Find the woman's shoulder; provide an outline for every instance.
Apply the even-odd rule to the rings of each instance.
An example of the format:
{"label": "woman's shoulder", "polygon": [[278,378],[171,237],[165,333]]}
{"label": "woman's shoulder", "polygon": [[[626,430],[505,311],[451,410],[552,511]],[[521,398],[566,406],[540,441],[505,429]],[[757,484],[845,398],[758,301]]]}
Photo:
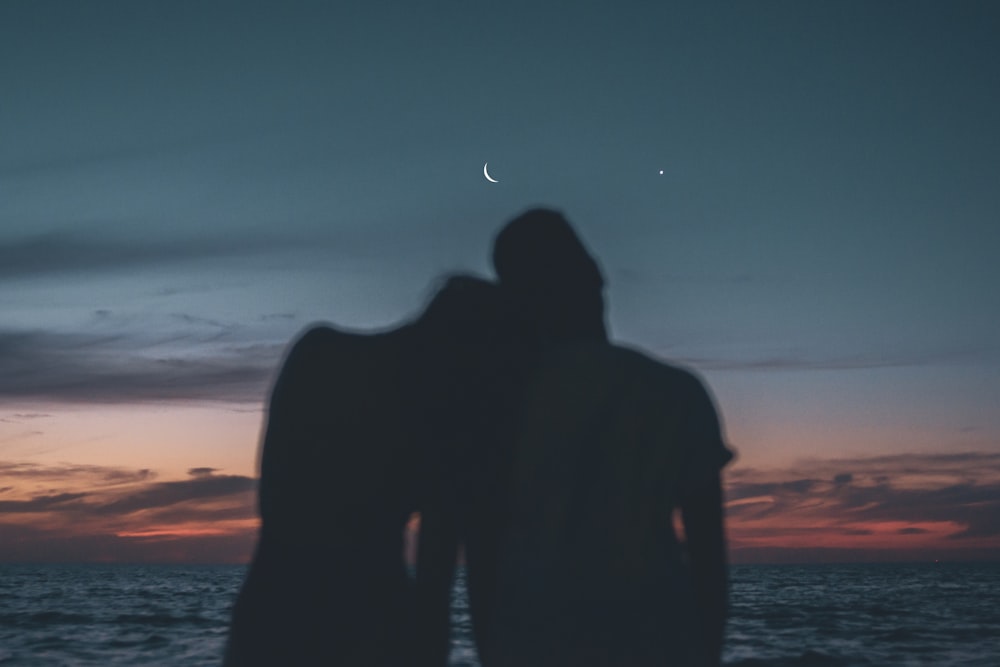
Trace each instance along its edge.
{"label": "woman's shoulder", "polygon": [[381,372],[396,364],[399,356],[406,351],[404,329],[367,333],[346,330],[326,323],[317,323],[307,327],[295,338],[286,351],[283,367],[296,375],[315,376],[325,376],[329,380],[338,377]]}
{"label": "woman's shoulder", "polygon": [[293,347],[308,347],[345,343],[355,338],[363,338],[360,334],[350,332],[326,322],[314,322],[303,329],[293,340]]}
{"label": "woman's shoulder", "polygon": [[379,334],[372,335],[349,331],[324,322],[311,324],[302,330],[293,340],[288,349],[288,357],[304,357],[313,359],[330,356],[338,356],[344,354],[355,354],[362,348],[371,347],[380,336]]}

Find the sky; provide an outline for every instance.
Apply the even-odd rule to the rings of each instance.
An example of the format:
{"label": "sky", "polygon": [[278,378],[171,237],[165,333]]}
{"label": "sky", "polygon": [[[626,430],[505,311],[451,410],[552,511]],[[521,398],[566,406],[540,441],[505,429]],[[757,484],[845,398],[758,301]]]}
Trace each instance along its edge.
{"label": "sky", "polygon": [[711,388],[737,459],[724,471],[733,562],[1000,559],[1000,262],[1000,6],[993,2],[459,2],[415,3],[59,1],[0,3],[0,561],[112,561],[247,562],[254,541],[257,450],[268,390],[287,344],[310,323],[324,320],[352,330],[383,329],[415,316],[446,272],[469,271],[490,276],[489,245],[503,223],[530,206],[555,206],[572,221],[606,273],[609,328],[614,339],[698,371]]}

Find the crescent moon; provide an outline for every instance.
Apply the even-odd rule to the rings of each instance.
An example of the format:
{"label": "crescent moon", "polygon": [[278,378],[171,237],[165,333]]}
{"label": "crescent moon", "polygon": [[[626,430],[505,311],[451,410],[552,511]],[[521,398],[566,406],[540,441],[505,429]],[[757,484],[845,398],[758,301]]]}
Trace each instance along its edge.
{"label": "crescent moon", "polygon": [[483,172],[486,179],[492,183],[498,183],[499,181],[491,177],[489,173],[488,172],[488,162],[484,164]]}

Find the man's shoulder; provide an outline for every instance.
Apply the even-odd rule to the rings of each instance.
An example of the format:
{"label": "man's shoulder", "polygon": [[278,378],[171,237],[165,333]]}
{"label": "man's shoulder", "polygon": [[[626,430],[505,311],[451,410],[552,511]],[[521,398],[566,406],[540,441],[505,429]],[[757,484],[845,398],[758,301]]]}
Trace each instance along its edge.
{"label": "man's shoulder", "polygon": [[604,341],[585,341],[566,346],[556,351],[544,367],[548,369],[542,376],[559,383],[602,387],[604,391],[612,391],[622,398],[639,394],[672,401],[698,401],[708,394],[704,383],[694,370],[655,357],[647,352],[630,346]]}
{"label": "man's shoulder", "polygon": [[699,391],[703,386],[703,382],[696,372],[682,365],[655,356],[646,351],[627,345],[609,342],[607,354],[609,360],[620,365],[631,374],[648,382],[671,388],[677,391]]}

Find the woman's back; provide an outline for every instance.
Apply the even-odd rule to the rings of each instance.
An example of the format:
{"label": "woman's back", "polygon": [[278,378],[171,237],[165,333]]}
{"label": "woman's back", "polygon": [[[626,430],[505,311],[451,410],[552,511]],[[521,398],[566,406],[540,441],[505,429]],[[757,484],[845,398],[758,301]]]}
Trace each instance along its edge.
{"label": "woman's back", "polygon": [[407,328],[376,335],[347,334],[328,327],[313,327],[290,350],[273,390],[262,449],[260,488],[261,535],[250,571],[236,605],[226,664],[233,666],[275,664],[396,665],[405,648],[409,592],[403,556],[402,531],[415,501],[407,473],[411,468],[411,401],[406,398],[408,380]]}

